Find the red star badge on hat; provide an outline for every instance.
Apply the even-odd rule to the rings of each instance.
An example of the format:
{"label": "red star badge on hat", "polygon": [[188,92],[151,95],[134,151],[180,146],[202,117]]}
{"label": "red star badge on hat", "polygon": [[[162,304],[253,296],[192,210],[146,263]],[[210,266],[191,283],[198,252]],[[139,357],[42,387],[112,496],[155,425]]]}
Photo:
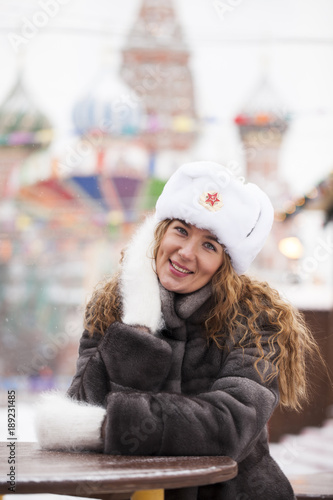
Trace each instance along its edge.
{"label": "red star badge on hat", "polygon": [[207,193],[207,197],[205,203],[207,203],[211,205],[212,207],[217,203],[221,201],[218,197],[220,195],[216,192],[217,193],[211,193],[213,194]]}
{"label": "red star badge on hat", "polygon": [[216,212],[217,211],[223,206],[222,197],[218,192],[212,191],[208,191],[210,192],[206,192],[202,193],[199,199],[199,203],[205,208],[212,212]]}

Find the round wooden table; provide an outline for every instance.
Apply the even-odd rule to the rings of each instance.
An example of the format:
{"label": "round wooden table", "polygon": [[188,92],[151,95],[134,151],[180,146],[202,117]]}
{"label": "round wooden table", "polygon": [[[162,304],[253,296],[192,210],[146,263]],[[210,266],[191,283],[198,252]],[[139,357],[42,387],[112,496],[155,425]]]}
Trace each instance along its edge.
{"label": "round wooden table", "polygon": [[[211,484],[233,479],[237,474],[237,463],[228,457],[208,457],[204,456],[190,457],[161,457],[115,456],[86,452],[74,453],[39,450],[36,443],[25,443],[15,442],[14,450],[15,462],[12,478],[15,483],[15,493],[20,494],[42,493],[63,494],[114,500],[127,499],[137,490],[161,489],[171,489]],[[10,473],[8,442],[0,442],[0,494],[10,494],[7,474]]]}

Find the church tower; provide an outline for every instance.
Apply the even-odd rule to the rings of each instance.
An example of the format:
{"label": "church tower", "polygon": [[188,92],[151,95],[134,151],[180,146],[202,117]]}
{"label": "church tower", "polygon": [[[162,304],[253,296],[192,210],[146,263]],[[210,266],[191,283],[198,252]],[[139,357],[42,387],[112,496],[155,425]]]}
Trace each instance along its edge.
{"label": "church tower", "polygon": [[186,150],[190,148],[197,136],[193,84],[191,71],[189,65],[190,53],[183,39],[182,33],[173,4],[171,0],[143,0],[136,20],[129,34],[123,50],[123,61],[121,71],[121,75],[125,82],[130,86],[139,102],[144,106],[146,112],[145,123],[141,137],[149,151],[156,152],[163,150]]}
{"label": "church tower", "polygon": [[[235,118],[234,121],[238,128],[246,159],[246,168],[245,177],[248,182],[253,182],[262,188],[267,193],[277,214],[279,212],[289,198],[289,188],[279,171],[279,158],[280,150],[284,137],[289,125],[289,116],[283,104],[268,80],[264,75],[240,112]],[[255,260],[253,266],[263,279],[276,278],[274,274],[278,268],[281,275],[288,273],[289,264],[285,257],[277,250],[280,241],[293,232],[292,223],[283,223],[276,215],[271,233],[263,249]]]}
{"label": "church tower", "polygon": [[246,158],[246,179],[257,184],[267,192],[276,208],[286,199],[288,188],[281,178],[278,170],[279,154],[284,135],[288,128],[289,122],[289,116],[284,106],[265,76],[263,77],[254,91],[249,97],[244,107],[236,117],[234,121],[238,128],[244,151]]}

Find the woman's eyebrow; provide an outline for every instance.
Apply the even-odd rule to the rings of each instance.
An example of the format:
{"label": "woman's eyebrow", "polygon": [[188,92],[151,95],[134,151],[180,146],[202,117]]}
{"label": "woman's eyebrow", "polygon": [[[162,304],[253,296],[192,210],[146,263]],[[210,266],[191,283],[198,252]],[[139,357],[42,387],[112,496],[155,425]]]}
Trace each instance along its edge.
{"label": "woman's eyebrow", "polygon": [[[211,234],[207,234],[209,235],[204,235],[204,238],[206,238],[220,244],[216,236],[215,236]],[[179,219],[177,220],[188,228],[189,228],[192,226],[184,221],[184,220]]]}
{"label": "woman's eyebrow", "polygon": [[206,239],[210,240],[221,246],[223,249],[223,245],[219,242],[217,237],[215,235],[211,234],[206,234],[208,235],[203,235],[203,238]]}
{"label": "woman's eyebrow", "polygon": [[187,223],[183,220],[179,219],[177,219],[177,220],[188,228],[190,228],[191,225]]}
{"label": "woman's eyebrow", "polygon": [[205,238],[209,239],[216,242],[217,243],[219,243],[217,238],[215,236],[211,235],[206,235]]}

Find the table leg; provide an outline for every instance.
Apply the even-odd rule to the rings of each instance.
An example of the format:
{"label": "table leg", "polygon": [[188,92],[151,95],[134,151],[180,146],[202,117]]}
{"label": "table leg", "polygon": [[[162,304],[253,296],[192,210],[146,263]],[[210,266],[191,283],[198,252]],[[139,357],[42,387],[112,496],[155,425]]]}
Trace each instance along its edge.
{"label": "table leg", "polygon": [[131,500],[164,500],[164,490],[160,489],[158,490],[144,490],[135,492],[131,498]]}

